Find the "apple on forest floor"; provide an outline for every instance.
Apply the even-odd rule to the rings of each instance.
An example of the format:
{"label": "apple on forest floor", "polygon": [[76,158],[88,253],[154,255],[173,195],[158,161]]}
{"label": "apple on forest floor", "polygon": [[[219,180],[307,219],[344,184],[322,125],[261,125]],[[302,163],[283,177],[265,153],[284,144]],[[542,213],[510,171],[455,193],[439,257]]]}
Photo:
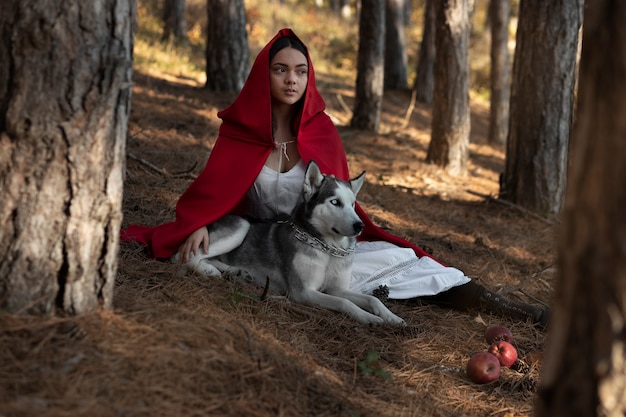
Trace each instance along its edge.
{"label": "apple on forest floor", "polygon": [[512,334],[510,330],[503,326],[495,326],[495,325],[487,328],[485,332],[485,338],[486,342],[490,345],[497,341],[503,340],[511,344],[515,342]]}
{"label": "apple on forest floor", "polygon": [[515,363],[518,358],[518,354],[516,348],[512,344],[508,342],[503,340],[499,340],[491,344],[489,348],[488,347],[488,352],[494,356],[499,360],[500,365],[509,368]]}
{"label": "apple on forest floor", "polygon": [[499,379],[501,370],[501,366],[499,360],[492,354],[488,352],[480,352],[473,355],[466,364],[466,372],[470,380],[475,383],[482,384],[490,383]]}

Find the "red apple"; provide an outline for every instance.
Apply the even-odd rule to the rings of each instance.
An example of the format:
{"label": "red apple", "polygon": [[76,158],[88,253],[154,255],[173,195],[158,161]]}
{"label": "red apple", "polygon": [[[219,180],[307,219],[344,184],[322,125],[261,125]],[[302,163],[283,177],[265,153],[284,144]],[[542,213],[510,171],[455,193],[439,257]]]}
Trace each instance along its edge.
{"label": "red apple", "polygon": [[469,379],[474,383],[483,384],[489,383],[499,379],[501,370],[501,366],[497,358],[489,352],[480,352],[473,355],[466,364],[466,371]]}
{"label": "red apple", "polygon": [[511,332],[508,328],[501,326],[491,326],[485,330],[485,338],[486,342],[490,345],[496,341],[503,340],[513,344],[514,340],[513,336]]}
{"label": "red apple", "polygon": [[503,340],[494,342],[488,349],[488,352],[494,356],[499,360],[500,365],[509,368],[514,364],[518,357],[517,351],[515,347],[510,343]]}

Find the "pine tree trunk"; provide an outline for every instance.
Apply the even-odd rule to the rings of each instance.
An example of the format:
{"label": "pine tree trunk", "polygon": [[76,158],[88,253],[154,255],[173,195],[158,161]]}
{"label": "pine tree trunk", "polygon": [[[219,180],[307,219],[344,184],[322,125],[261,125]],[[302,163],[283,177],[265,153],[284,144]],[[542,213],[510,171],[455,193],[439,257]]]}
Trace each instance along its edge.
{"label": "pine tree trunk", "polygon": [[384,72],[385,0],[363,0],[359,26],[359,45],[355,101],[351,126],[358,129],[378,132],[382,107]]}
{"label": "pine tree trunk", "polygon": [[217,92],[239,92],[243,86],[248,75],[250,54],[246,29],[246,14],[243,0],[207,0],[208,23],[207,28],[206,63],[206,73],[207,77],[206,86],[209,90]]}
{"label": "pine tree trunk", "polygon": [[404,4],[407,0],[386,0],[385,19],[386,17],[385,34],[385,45],[384,60],[385,64],[384,75],[384,90],[404,90],[408,89],[408,83],[406,41],[405,21],[404,12],[406,8]]}
{"label": "pine tree trunk", "polygon": [[188,42],[187,34],[187,26],[185,12],[185,0],[164,0],[163,9],[163,40],[168,41],[171,39],[177,44],[183,44]]}
{"label": "pine tree trunk", "polygon": [[566,182],[568,143],[572,120],[578,34],[582,19],[583,0],[569,1],[536,1],[522,0],[520,4],[516,46],[511,91],[509,132],[507,142],[505,169],[499,197],[544,215],[553,215],[559,213],[564,197]]}
{"label": "pine tree trunk", "polygon": [[491,48],[490,52],[491,62],[491,67],[490,82],[491,86],[490,103],[490,117],[488,139],[489,143],[495,145],[501,145],[505,143],[508,134],[510,86],[509,85],[510,79],[508,42],[509,36],[509,22],[510,6],[508,0],[504,1],[500,0],[489,0],[489,19],[491,27]]}
{"label": "pine tree trunk", "polygon": [[135,21],[135,1],[95,0],[87,2],[80,0],[14,0],[1,2],[0,11],[0,172],[2,191],[0,215],[0,309],[20,313],[53,314],[57,307],[69,313],[81,313],[111,307],[115,275],[117,271],[127,124],[131,91],[133,28]]}
{"label": "pine tree trunk", "polygon": [[626,61],[622,52],[626,50],[626,29],[623,19],[626,14],[626,3],[607,0],[596,0],[586,5],[576,121],[572,139],[572,163],[559,240],[559,275],[555,291],[554,310],[535,415],[555,417],[592,416],[623,417],[626,413],[626,218],[624,214],[626,197],[626,120],[615,116],[626,114]]}
{"label": "pine tree trunk", "polygon": [[443,168],[452,175],[462,175],[466,173],[469,151],[470,116],[469,101],[469,60],[468,56],[469,36],[469,30],[467,0],[446,0],[436,4],[437,14],[436,37],[435,88],[433,101],[432,134],[426,160]]}
{"label": "pine tree trunk", "polygon": [[436,53],[435,40],[436,10],[434,2],[437,0],[426,0],[424,16],[424,25],[422,39],[420,46],[416,70],[416,76],[413,88],[416,90],[416,99],[421,102],[428,104],[432,103],[433,92],[434,88],[434,66]]}

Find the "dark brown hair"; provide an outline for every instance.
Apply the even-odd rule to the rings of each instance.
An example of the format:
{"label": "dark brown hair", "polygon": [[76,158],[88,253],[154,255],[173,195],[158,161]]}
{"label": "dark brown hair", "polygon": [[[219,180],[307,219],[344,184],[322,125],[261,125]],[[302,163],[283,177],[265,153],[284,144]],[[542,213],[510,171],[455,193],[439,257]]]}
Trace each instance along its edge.
{"label": "dark brown hair", "polygon": [[269,59],[270,63],[276,54],[281,50],[287,47],[291,47],[303,53],[305,57],[309,57],[305,45],[301,41],[294,37],[286,36],[287,37],[282,37],[276,40],[274,44],[271,47],[269,53]]}

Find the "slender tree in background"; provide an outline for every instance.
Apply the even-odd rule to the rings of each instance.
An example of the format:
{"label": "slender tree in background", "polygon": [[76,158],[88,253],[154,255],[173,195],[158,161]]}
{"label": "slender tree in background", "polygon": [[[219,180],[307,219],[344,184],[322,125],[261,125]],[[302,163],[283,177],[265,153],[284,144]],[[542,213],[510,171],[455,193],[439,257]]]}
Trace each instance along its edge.
{"label": "slender tree in background", "polygon": [[207,0],[208,23],[207,27],[206,62],[206,86],[209,90],[219,92],[238,92],[242,87],[247,77],[249,70],[249,61],[250,55],[246,27],[247,19],[243,0]]}
{"label": "slender tree in background", "polygon": [[408,89],[408,84],[406,36],[406,32],[405,28],[406,20],[404,13],[406,9],[405,4],[408,0],[385,0],[385,39],[384,62],[384,90],[404,90]]}
{"label": "slender tree in background", "polygon": [[2,192],[0,217],[0,311],[48,315],[60,310],[77,314],[111,307],[118,259],[127,123],[130,106],[135,4],[134,0],[71,0],[60,2],[53,0],[7,0],[0,3],[0,177]]}
{"label": "slender tree in background", "polygon": [[443,168],[452,175],[465,175],[469,154],[470,114],[469,101],[469,59],[468,55],[469,39],[469,29],[467,0],[445,0],[436,2],[436,38],[435,85],[433,101],[432,132],[426,160]]}
{"label": "slender tree in background", "polygon": [[434,5],[435,0],[426,0],[423,21],[423,29],[422,40],[420,44],[416,70],[416,76],[413,87],[416,91],[416,99],[422,103],[431,104],[433,95],[434,85],[434,66],[436,54],[435,39],[436,10]]}
{"label": "slender tree in background", "polygon": [[623,417],[626,413],[626,218],[624,214],[626,197],[626,120],[616,115],[626,115],[626,2],[611,0],[596,0],[587,4],[585,10],[577,112],[571,147],[572,162],[559,239],[559,272],[554,299],[554,311],[535,413],[537,417],[559,417],[592,416]]}
{"label": "slender tree in background", "polygon": [[183,44],[188,41],[187,34],[187,28],[185,12],[185,0],[164,0],[163,9],[163,40],[168,41],[172,41],[177,44]]}
{"label": "slender tree in background", "polygon": [[355,128],[363,130],[378,131],[381,117],[384,80],[384,51],[385,29],[385,0],[362,0],[359,27],[359,44],[355,101],[351,126]]}
{"label": "slender tree in background", "polygon": [[405,27],[410,27],[412,23],[412,16],[413,8],[411,4],[411,0],[404,0],[403,3],[404,11],[403,9],[404,23]]}
{"label": "slender tree in background", "polygon": [[495,145],[505,144],[508,133],[510,86],[509,53],[508,49],[510,4],[508,0],[490,0],[488,13],[491,30],[491,41],[490,56],[491,60],[490,83],[490,113],[488,143]]}
{"label": "slender tree in background", "polygon": [[520,0],[519,17],[511,90],[509,131],[507,140],[505,169],[499,197],[544,215],[553,215],[559,212],[562,206],[566,184],[568,144],[572,120],[579,30],[582,20],[583,0],[567,1],[544,1]]}

